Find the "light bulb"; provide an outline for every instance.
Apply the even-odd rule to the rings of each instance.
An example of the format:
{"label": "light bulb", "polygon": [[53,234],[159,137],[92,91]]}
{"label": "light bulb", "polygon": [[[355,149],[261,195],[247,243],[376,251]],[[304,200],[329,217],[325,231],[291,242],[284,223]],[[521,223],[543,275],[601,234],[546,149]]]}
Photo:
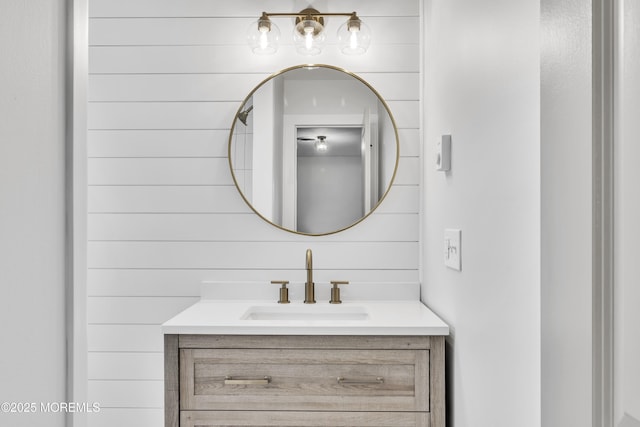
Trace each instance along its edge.
{"label": "light bulb", "polygon": [[312,27],[305,27],[305,48],[310,51],[313,47],[313,38],[314,28]]}
{"label": "light bulb", "polygon": [[268,46],[268,30],[266,30],[260,29],[260,33],[259,44],[261,50],[266,50]]}
{"label": "light bulb", "polygon": [[352,29],[350,31],[350,39],[349,46],[350,44],[350,49],[355,50],[357,50],[358,46],[358,41],[357,34],[358,30]]}

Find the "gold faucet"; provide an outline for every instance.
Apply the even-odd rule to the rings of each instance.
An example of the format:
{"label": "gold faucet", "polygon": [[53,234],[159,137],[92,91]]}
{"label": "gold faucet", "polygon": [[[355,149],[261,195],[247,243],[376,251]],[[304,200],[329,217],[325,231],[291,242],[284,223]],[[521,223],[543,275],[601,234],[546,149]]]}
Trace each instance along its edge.
{"label": "gold faucet", "polygon": [[313,272],[312,253],[311,249],[307,249],[306,254],[306,260],[307,280],[305,284],[305,297],[304,304],[312,304],[316,303],[315,298],[314,291]]}

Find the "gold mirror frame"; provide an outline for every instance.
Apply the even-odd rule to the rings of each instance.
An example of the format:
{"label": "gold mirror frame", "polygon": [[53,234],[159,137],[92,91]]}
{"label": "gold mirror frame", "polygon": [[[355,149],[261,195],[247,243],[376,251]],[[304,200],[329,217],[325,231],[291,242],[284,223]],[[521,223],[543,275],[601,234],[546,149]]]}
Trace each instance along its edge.
{"label": "gold mirror frame", "polygon": [[[302,64],[283,69],[271,75],[262,81],[253,89],[249,93],[240,105],[234,117],[230,130],[228,145],[228,163],[232,178],[235,186],[245,203],[249,206],[251,210],[263,220],[277,228],[294,234],[308,236],[325,236],[335,234],[350,229],[363,221],[376,211],[379,206],[383,202],[390,191],[394,183],[398,168],[400,156],[400,145],[397,126],[393,115],[388,105],[375,88],[362,78],[355,74],[343,68],[325,64]],[[256,91],[260,89],[263,85],[275,78],[291,70],[296,70],[303,68],[325,68],[341,72],[357,80],[363,84],[375,95],[386,111],[393,127],[396,145],[396,156],[392,175],[383,194],[372,208],[360,218],[347,226],[331,231],[319,233],[308,233],[290,229],[283,226],[272,221],[259,212],[246,197],[239,184],[233,169],[232,156],[232,147],[234,136],[235,127],[239,116],[244,110],[247,103],[252,97]]]}

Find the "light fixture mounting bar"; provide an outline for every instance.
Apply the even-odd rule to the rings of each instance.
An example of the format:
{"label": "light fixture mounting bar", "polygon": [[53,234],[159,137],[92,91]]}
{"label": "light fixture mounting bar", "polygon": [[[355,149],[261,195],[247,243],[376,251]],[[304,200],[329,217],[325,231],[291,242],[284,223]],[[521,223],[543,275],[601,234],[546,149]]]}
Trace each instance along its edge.
{"label": "light fixture mounting bar", "polygon": [[262,16],[271,17],[304,17],[308,16],[315,17],[320,17],[341,16],[348,16],[353,17],[357,16],[357,12],[345,13],[331,13],[311,12],[307,12],[303,11],[298,13],[278,13],[262,12]]}
{"label": "light fixture mounting bar", "polygon": [[[325,24],[323,19],[326,17],[336,16],[349,17],[348,23],[350,29],[352,28],[359,29],[361,20],[358,17],[356,12],[344,12],[322,13],[313,8],[308,8],[296,13],[278,13],[262,12],[261,20],[270,24],[269,17],[296,17],[296,25],[300,24],[300,22],[307,20],[313,20],[320,24],[320,27],[314,31],[314,36],[321,32]],[[297,30],[302,34],[304,34],[302,28]]]}

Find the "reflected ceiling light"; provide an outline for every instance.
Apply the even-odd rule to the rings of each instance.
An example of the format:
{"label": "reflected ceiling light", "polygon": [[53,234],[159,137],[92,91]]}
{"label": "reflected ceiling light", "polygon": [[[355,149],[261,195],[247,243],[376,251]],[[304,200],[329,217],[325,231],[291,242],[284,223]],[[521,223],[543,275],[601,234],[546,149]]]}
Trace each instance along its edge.
{"label": "reflected ceiling light", "polygon": [[280,31],[276,25],[271,21],[270,17],[295,17],[295,23],[293,31],[293,40],[298,53],[310,56],[321,53],[326,40],[325,17],[330,16],[346,16],[350,18],[338,29],[337,37],[340,50],[345,54],[356,55],[365,53],[370,45],[371,37],[371,30],[358,17],[355,11],[351,13],[322,13],[312,8],[307,8],[298,13],[273,13],[263,12],[260,18],[250,25],[247,35],[249,46],[255,54],[272,54],[277,51]]}
{"label": "reflected ceiling light", "polygon": [[326,140],[326,136],[317,136],[317,139],[315,143],[315,147],[316,151],[321,152],[325,152],[328,150],[328,146]]}

